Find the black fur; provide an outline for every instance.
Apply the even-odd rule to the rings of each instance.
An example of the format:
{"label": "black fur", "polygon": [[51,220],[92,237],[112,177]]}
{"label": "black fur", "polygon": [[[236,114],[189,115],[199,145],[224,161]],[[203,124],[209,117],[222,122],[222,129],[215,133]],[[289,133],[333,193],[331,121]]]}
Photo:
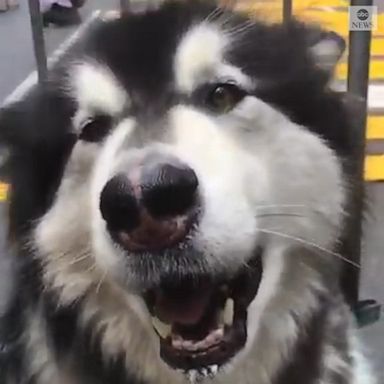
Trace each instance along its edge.
{"label": "black fur", "polygon": [[70,307],[57,308],[56,301],[54,295],[49,294],[44,296],[44,312],[47,320],[48,330],[51,335],[51,339],[59,361],[63,359],[69,362],[70,367],[77,375],[81,383],[88,384],[104,384],[109,382],[119,384],[146,384],[126,369],[123,355],[116,357],[108,362],[103,358],[100,343],[92,328],[92,322],[82,329],[79,325],[78,317],[82,310],[82,305],[81,301]]}

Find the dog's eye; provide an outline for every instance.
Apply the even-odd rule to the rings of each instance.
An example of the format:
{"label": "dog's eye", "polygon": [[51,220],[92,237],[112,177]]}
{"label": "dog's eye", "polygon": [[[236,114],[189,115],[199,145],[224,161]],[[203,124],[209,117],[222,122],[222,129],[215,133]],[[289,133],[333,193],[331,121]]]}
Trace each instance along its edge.
{"label": "dog's eye", "polygon": [[112,120],[111,117],[104,115],[100,115],[87,119],[81,126],[81,131],[78,139],[89,142],[98,142],[102,140],[106,136],[110,129],[112,124]]}
{"label": "dog's eye", "polygon": [[224,83],[222,84],[218,84],[213,87],[208,94],[206,101],[209,108],[216,113],[226,113],[233,109],[245,96],[246,92],[234,84],[230,83]]}

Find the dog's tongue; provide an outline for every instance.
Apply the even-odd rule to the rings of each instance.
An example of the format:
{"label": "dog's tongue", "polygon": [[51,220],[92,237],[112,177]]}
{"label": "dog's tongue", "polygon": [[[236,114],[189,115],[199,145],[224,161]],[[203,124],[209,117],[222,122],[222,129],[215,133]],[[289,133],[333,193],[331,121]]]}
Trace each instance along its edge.
{"label": "dog's tongue", "polygon": [[185,293],[181,292],[178,294],[167,295],[166,293],[162,292],[157,293],[154,308],[157,317],[164,322],[172,324],[189,325],[195,325],[201,320],[209,305],[212,293],[212,290],[208,289],[207,291],[199,291]]}

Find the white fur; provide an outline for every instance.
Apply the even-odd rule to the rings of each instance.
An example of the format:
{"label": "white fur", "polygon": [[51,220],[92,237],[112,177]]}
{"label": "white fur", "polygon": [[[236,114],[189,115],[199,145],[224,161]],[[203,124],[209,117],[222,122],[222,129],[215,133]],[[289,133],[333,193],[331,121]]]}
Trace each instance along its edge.
{"label": "white fur", "polygon": [[97,144],[85,144],[80,142],[75,145],[68,163],[55,201],[51,209],[42,217],[35,230],[35,243],[45,266],[44,271],[45,282],[59,293],[64,303],[70,303],[78,299],[98,277],[101,272],[94,266],[94,261],[91,252],[91,235],[89,226],[84,226],[84,222],[91,220],[90,199],[90,173],[99,149]]}
{"label": "white fur", "polygon": [[84,118],[96,112],[102,112],[114,116],[121,112],[129,99],[127,94],[111,71],[106,67],[94,62],[83,62],[74,66],[73,71],[70,77],[70,92],[77,102],[79,106],[78,112],[74,119],[75,124],[75,128],[78,128]]}
{"label": "white fur", "polygon": [[318,67],[327,72],[333,70],[337,63],[342,53],[338,42],[330,38],[325,38],[317,43],[311,47],[310,52],[311,53],[315,63]]}
{"label": "white fur", "polygon": [[218,27],[212,24],[202,23],[189,30],[181,41],[176,52],[174,62],[174,69],[176,82],[176,86],[182,91],[188,93],[192,92],[198,85],[214,80],[219,81],[225,81],[234,80],[245,89],[249,89],[253,86],[253,82],[239,69],[225,62],[224,57],[226,47],[229,43],[229,37],[221,32]]}
{"label": "white fur", "polygon": [[[246,193],[246,187],[250,170],[260,180],[259,187],[260,200],[264,198],[267,191],[264,169],[257,159],[250,159],[245,152],[241,151],[231,137],[225,133],[224,129],[219,129],[215,121],[204,114],[188,107],[179,106],[174,108],[170,113],[171,123],[175,145],[174,150],[177,155],[194,169],[199,179],[201,190],[204,200],[205,211],[200,222],[195,242],[196,247],[200,249],[219,266],[221,265],[229,267],[241,264],[250,254],[254,248],[257,237],[256,223],[250,202],[243,198]],[[238,164],[249,165],[250,169],[245,166],[240,168]],[[236,253],[236,258],[232,257]]]}
{"label": "white fur", "polygon": [[366,351],[361,344],[362,344],[355,333],[357,331],[353,330],[350,334],[350,338],[352,345],[353,371],[352,377],[354,378],[353,384],[379,384],[379,383],[374,374],[374,370],[368,360]]}
{"label": "white fur", "polygon": [[36,379],[39,384],[50,384],[54,382],[58,384],[71,384],[60,378],[58,368],[49,348],[47,340],[44,318],[39,311],[30,315],[28,319],[28,326],[27,331],[24,336],[26,339],[26,343],[28,354],[27,367],[28,371],[27,375]]}
{"label": "white fur", "polygon": [[187,32],[180,43],[176,52],[174,65],[176,82],[178,87],[183,90],[189,92],[197,85],[196,82],[202,75],[208,76],[212,75],[212,70],[222,63],[223,51],[227,42],[220,30],[209,24],[200,24]]}

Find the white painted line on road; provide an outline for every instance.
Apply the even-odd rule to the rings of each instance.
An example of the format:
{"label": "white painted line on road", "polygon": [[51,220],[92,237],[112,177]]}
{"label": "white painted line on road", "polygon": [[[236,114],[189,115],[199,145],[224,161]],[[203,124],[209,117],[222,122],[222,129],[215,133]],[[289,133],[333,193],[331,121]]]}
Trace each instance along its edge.
{"label": "white painted line on road", "polygon": [[[101,11],[97,10],[92,13],[76,31],[72,34],[49,56],[48,61],[48,67],[50,67],[56,63],[68,50],[71,47],[77,42],[84,32],[91,24],[94,20],[100,17]],[[4,101],[4,105],[12,103],[17,101],[24,95],[36,84],[38,79],[37,75],[37,71],[35,70],[27,76],[27,78],[21,83],[17,87]]]}

